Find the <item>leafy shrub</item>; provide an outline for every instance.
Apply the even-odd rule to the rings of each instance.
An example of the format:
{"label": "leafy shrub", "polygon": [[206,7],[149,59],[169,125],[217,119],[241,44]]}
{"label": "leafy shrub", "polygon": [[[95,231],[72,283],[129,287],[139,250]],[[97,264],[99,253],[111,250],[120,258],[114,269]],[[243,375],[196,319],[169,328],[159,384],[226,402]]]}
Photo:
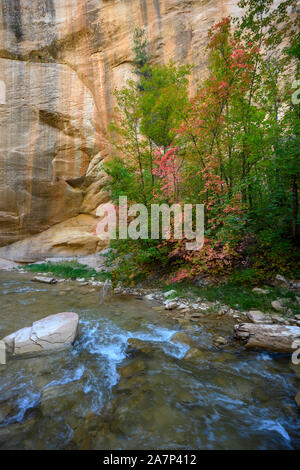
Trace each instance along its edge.
{"label": "leafy shrub", "polygon": [[99,273],[93,269],[85,265],[80,264],[76,261],[69,261],[71,262],[57,263],[50,263],[32,264],[25,266],[25,269],[31,272],[38,273],[50,273],[56,276],[72,279],[80,278],[89,279],[93,277],[97,280],[104,280],[109,278],[110,274],[105,272]]}
{"label": "leafy shrub", "polygon": [[253,268],[248,268],[244,269],[241,269],[237,270],[230,275],[229,280],[229,284],[233,285],[234,286],[244,285],[251,286],[259,285],[264,280],[262,274]]}

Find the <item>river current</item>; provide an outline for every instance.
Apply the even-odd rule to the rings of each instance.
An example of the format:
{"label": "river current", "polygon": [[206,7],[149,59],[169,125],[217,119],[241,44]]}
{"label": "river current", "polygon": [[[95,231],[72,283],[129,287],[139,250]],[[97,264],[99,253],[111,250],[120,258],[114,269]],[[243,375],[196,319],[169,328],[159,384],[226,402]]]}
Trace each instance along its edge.
{"label": "river current", "polygon": [[[264,352],[246,351],[242,346],[215,348],[213,342],[214,335],[230,334],[233,323],[213,315],[184,329],[176,321],[153,309],[151,303],[134,297],[108,296],[102,301],[101,290],[69,281],[53,285],[33,283],[29,274],[5,273],[0,274],[0,338],[50,314],[67,311],[79,313],[80,321],[78,337],[73,348],[43,356],[24,358],[9,358],[6,366],[0,366],[0,449],[275,449],[300,449],[300,411],[294,399],[300,385],[300,376],[288,356]],[[178,331],[185,331],[204,354],[195,361],[183,360],[189,346],[171,341],[172,336]],[[139,350],[128,350],[128,341],[131,337],[141,340]]]}

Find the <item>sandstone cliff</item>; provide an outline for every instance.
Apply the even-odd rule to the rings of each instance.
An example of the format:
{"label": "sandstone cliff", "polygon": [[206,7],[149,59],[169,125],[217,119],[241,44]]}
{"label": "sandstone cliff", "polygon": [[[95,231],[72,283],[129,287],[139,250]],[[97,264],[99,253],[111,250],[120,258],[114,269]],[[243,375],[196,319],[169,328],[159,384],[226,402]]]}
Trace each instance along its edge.
{"label": "sandstone cliff", "polygon": [[174,60],[178,63],[195,63],[194,75],[191,86],[195,87],[195,79],[200,77],[206,66],[205,47],[207,30],[214,22],[236,10],[236,1],[204,0],[0,0],[0,79],[6,86],[6,103],[0,105],[0,247],[0,256],[19,261],[39,258],[45,254],[82,254],[94,252],[102,247],[93,233],[95,224],[95,208],[107,197],[101,188],[103,181],[98,169],[100,161],[109,154],[106,127],[113,114],[114,104],[112,94],[115,87],[120,87],[131,75],[132,37],[135,26],[144,26],[147,32],[154,61],[158,63]]}

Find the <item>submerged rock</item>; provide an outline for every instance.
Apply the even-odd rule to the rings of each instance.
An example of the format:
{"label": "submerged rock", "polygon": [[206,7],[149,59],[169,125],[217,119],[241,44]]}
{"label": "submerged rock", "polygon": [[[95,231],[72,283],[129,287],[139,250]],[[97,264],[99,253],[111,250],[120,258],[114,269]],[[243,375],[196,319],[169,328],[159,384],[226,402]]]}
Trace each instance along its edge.
{"label": "submerged rock", "polygon": [[145,341],[141,340],[137,338],[129,338],[127,342],[128,346],[127,348],[127,352],[131,354],[134,353],[150,354],[152,350],[152,348],[150,344]]}
{"label": "submerged rock", "polygon": [[8,399],[5,399],[0,401],[0,426],[1,426],[11,417],[16,414],[17,414],[18,408],[15,404]]}
{"label": "submerged rock", "polygon": [[122,378],[126,378],[137,375],[141,373],[145,370],[146,366],[145,367],[145,362],[141,360],[137,360],[127,365],[123,366],[118,369],[118,372]]}
{"label": "submerged rock", "polygon": [[244,342],[247,348],[259,348],[273,351],[290,353],[294,352],[293,343],[300,338],[300,328],[295,326],[257,324],[243,323],[234,326],[234,338],[243,342]]}
{"label": "submerged rock", "polygon": [[295,374],[298,379],[300,379],[300,364],[292,364],[291,367]]}
{"label": "submerged rock", "polygon": [[43,416],[48,417],[52,417],[53,415],[57,415],[66,411],[78,414],[76,410],[77,404],[83,401],[85,396],[83,389],[82,382],[80,381],[75,381],[64,384],[49,386],[42,391],[41,400],[41,411]]}
{"label": "submerged rock", "polygon": [[[24,421],[16,423],[11,424],[8,426],[0,427],[0,446],[1,450],[11,450],[14,448],[20,449],[20,442],[24,442],[24,435],[32,431],[36,426],[36,422],[35,418],[31,418]],[[22,445],[22,450],[24,447]]]}
{"label": "submerged rock", "polygon": [[203,360],[206,358],[206,354],[204,352],[197,348],[192,348],[188,350],[184,357],[184,360],[188,360],[192,361]]}
{"label": "submerged rock", "polygon": [[103,422],[103,418],[99,415],[91,411],[88,411],[79,426],[76,427],[71,442],[75,445],[75,449],[82,450],[89,450],[92,448],[99,429],[103,429],[106,423]]}
{"label": "submerged rock", "polygon": [[225,338],[220,336],[218,337],[214,340],[215,347],[216,346],[224,346],[228,344],[228,340]]}
{"label": "submerged rock", "polygon": [[127,377],[122,378],[118,383],[116,387],[116,390],[123,392],[124,391],[136,390],[138,388],[142,388],[144,389],[146,385],[145,382],[144,376],[132,376],[134,377],[125,378]]}
{"label": "submerged rock", "polygon": [[171,339],[172,342],[185,344],[191,347],[194,345],[194,342],[186,333],[182,332],[178,332],[174,334]]}
{"label": "submerged rock", "polygon": [[54,314],[33,323],[32,327],[25,327],[7,336],[3,339],[9,352],[15,355],[21,355],[30,353],[51,351],[60,349],[70,345],[75,341],[78,327],[79,318],[77,314],[72,312],[64,312],[62,313]]}

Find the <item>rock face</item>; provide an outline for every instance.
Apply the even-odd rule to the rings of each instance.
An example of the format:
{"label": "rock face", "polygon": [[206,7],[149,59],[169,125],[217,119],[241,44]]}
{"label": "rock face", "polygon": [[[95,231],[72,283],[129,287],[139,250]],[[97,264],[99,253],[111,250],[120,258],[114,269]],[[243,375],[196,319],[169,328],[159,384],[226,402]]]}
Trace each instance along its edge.
{"label": "rock face", "polygon": [[191,0],[38,0],[0,0],[0,86],[5,95],[0,101],[0,247],[25,239],[29,241],[13,248],[0,250],[0,257],[21,261],[31,257],[38,259],[49,253],[62,254],[88,254],[99,250],[103,247],[93,232],[96,224],[95,208],[108,198],[102,189],[103,181],[99,163],[110,154],[107,125],[112,117],[114,108],[113,89],[121,86],[132,73],[132,37],[135,26],[145,27],[150,41],[150,51],[156,64],[171,60],[180,63],[190,62],[195,64],[194,76],[191,82],[191,92],[195,86],[195,79],[204,74],[207,61],[204,51],[208,27],[224,16],[237,11],[236,0]]}
{"label": "rock face", "polygon": [[93,215],[81,214],[79,216],[71,218],[52,227],[36,235],[14,243],[6,247],[0,248],[0,253],[8,259],[18,262],[33,262],[37,260],[43,259],[47,256],[50,258],[62,255],[66,256],[79,255],[85,255],[92,254],[103,248],[103,244],[94,233],[97,220]]}
{"label": "rock face", "polygon": [[0,258],[0,270],[9,271],[18,267],[18,264],[14,262]]}
{"label": "rock face", "polygon": [[297,340],[300,340],[300,328],[295,326],[272,325],[243,323],[244,324],[239,324],[234,327],[234,338],[241,341],[246,345],[247,348],[259,348],[278,352],[293,353],[295,350],[295,344]]}
{"label": "rock face", "polygon": [[65,312],[52,315],[33,323],[32,327],[26,327],[19,330],[4,338],[3,339],[9,352],[15,355],[21,355],[39,352],[45,352],[60,349],[70,345],[74,342],[77,332],[79,318],[77,314],[72,312]]}

